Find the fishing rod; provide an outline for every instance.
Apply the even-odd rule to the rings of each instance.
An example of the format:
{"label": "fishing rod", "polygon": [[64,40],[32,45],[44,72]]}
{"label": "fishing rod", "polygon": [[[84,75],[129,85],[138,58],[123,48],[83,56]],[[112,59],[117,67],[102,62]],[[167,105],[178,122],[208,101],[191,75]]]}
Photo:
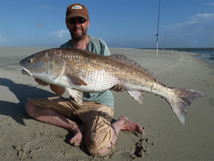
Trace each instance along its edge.
{"label": "fishing rod", "polygon": [[160,0],[159,0],[159,4],[158,15],[157,30],[156,39],[156,54],[158,54],[158,38],[159,34],[158,36],[159,32],[159,24],[160,10]]}

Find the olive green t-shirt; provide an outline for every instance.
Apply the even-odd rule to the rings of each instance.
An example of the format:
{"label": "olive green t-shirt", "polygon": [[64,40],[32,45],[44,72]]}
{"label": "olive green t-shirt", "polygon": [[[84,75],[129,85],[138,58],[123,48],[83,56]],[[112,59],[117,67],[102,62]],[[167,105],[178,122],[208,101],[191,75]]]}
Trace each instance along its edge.
{"label": "olive green t-shirt", "polygon": [[[113,91],[107,90],[103,92],[93,93],[84,92],[83,99],[83,101],[93,101],[109,106],[114,110],[114,98],[112,92]],[[89,37],[89,42],[87,50],[88,50],[95,53],[100,55],[104,55],[106,56],[111,55],[111,54],[104,40],[90,36]],[[73,46],[71,40],[70,40],[64,44],[59,47],[61,48],[73,48]]]}

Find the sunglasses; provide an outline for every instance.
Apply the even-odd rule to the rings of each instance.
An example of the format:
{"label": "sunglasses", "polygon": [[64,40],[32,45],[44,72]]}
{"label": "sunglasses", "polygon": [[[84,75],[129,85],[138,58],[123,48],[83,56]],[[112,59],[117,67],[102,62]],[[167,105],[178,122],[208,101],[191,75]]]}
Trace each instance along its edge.
{"label": "sunglasses", "polygon": [[72,24],[76,24],[77,21],[79,24],[85,23],[87,20],[85,18],[79,17],[77,18],[72,18],[68,20],[68,23]]}

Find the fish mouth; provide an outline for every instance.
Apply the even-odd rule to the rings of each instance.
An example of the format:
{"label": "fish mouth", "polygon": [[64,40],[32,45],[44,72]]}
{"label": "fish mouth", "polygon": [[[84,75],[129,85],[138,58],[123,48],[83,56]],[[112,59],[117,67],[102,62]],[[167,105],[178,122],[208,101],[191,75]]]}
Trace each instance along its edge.
{"label": "fish mouth", "polygon": [[24,75],[33,76],[32,72],[25,68],[24,67],[21,71],[22,74]]}

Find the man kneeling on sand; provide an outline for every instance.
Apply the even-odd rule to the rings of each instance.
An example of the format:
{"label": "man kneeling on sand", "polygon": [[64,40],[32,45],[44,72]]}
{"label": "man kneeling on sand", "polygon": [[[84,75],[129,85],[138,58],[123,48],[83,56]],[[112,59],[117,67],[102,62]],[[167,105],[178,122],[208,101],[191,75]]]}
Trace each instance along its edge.
{"label": "man kneeling on sand", "polygon": [[[82,141],[83,133],[85,137],[84,140],[90,154],[94,156],[100,156],[108,154],[114,146],[120,130],[135,131],[142,134],[144,133],[142,127],[137,123],[129,120],[127,117],[123,116],[119,117],[117,121],[112,124],[111,123],[114,112],[114,100],[112,91],[108,90],[100,93],[84,93],[84,102],[82,106],[78,104],[71,98],[65,98],[61,97],[65,91],[66,88],[44,82],[38,79],[34,80],[41,85],[49,85],[52,91],[59,95],[58,97],[53,97],[41,99],[31,99],[26,102],[25,108],[28,115],[40,121],[64,128],[72,132],[73,136],[70,141],[70,143],[78,147]],[[88,35],[87,31],[89,27],[90,21],[87,8],[83,5],[77,3],[77,4],[68,5],[66,13],[66,25],[71,35],[72,39],[60,46],[63,48],[75,48],[88,50],[101,55],[110,55],[110,52],[106,44],[103,40]],[[114,90],[120,91],[124,89],[120,87],[114,87]]]}

